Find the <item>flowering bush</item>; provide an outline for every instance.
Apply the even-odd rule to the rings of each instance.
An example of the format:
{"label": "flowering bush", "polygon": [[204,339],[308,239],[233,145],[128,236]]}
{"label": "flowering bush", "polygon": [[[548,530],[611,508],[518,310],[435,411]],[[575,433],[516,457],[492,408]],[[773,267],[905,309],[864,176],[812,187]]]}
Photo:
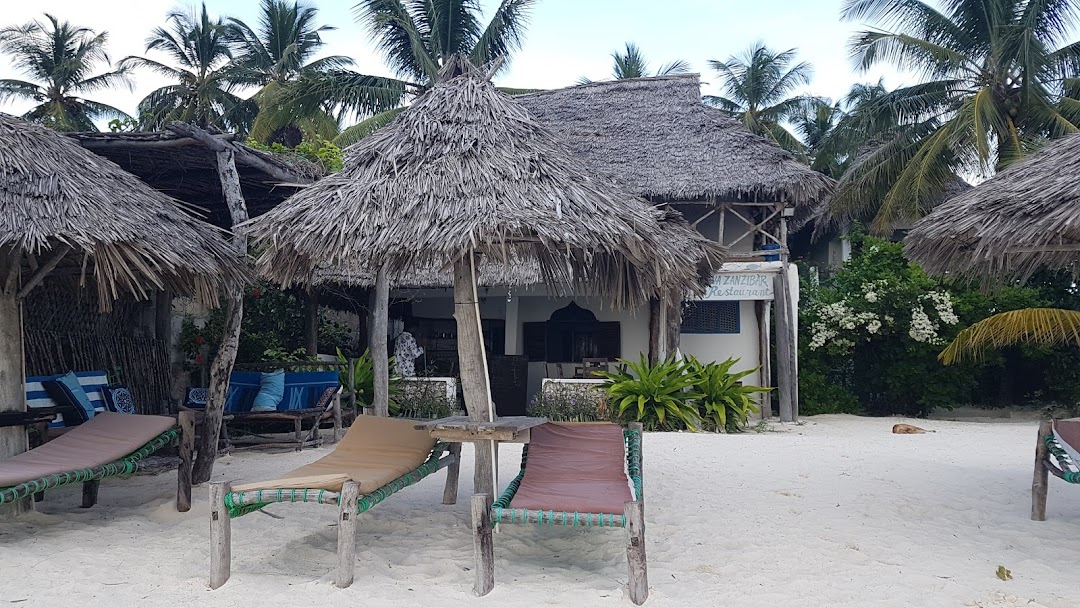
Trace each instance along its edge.
{"label": "flowering bush", "polygon": [[547,384],[528,404],[527,411],[528,416],[545,417],[552,421],[573,422],[584,422],[614,420],[613,415],[608,407],[606,394],[597,384],[579,383],[556,383]]}

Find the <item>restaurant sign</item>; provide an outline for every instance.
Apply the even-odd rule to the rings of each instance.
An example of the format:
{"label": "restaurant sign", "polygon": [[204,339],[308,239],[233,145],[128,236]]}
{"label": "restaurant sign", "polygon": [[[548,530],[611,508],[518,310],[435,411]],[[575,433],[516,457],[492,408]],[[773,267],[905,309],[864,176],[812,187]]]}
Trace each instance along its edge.
{"label": "restaurant sign", "polygon": [[774,300],[774,273],[726,273],[716,276],[702,299],[708,301],[757,300]]}

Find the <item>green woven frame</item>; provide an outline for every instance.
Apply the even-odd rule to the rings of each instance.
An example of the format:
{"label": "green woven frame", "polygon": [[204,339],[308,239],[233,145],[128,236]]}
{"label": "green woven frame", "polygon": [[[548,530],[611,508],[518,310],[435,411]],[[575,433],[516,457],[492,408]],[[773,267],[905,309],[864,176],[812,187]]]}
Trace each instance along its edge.
{"label": "green woven frame", "polygon": [[0,488],[0,504],[15,502],[36,493],[68,484],[86,482],[116,476],[129,476],[137,471],[139,461],[161,448],[172,443],[180,434],[179,428],[172,428],[156,437],[135,452],[113,462],[97,467],[65,472],[33,480],[14,486]]}
{"label": "green woven frame", "polygon": [[1068,483],[1080,484],[1080,472],[1071,471],[1069,465],[1070,459],[1065,451],[1058,443],[1054,435],[1050,434],[1044,437],[1044,441],[1051,455],[1058,461],[1062,474],[1061,478]]}
{"label": "green woven frame", "polygon": [[[625,527],[627,524],[625,514],[610,514],[552,511],[536,510],[538,524],[581,526],[592,527]],[[493,504],[491,510],[492,524],[503,523],[528,523],[529,509],[512,509],[510,504],[517,492],[526,469],[528,452],[528,443],[523,448],[521,471],[508,485],[505,491]],[[643,494],[641,470],[641,432],[633,429],[624,429],[624,435],[628,474],[635,488],[635,499],[640,500]]]}
{"label": "green woven frame", "polygon": [[[339,504],[339,494],[321,489],[276,489],[226,493],[224,499],[230,518],[239,517],[259,510],[271,504],[282,502],[312,502],[324,504]],[[437,471],[440,457],[449,447],[444,443],[438,443],[434,447],[427,460],[416,469],[384,485],[372,492],[359,497],[357,505],[357,513],[362,514],[395,493],[416,483],[427,476]],[[256,503],[244,504],[244,495],[256,494]]]}

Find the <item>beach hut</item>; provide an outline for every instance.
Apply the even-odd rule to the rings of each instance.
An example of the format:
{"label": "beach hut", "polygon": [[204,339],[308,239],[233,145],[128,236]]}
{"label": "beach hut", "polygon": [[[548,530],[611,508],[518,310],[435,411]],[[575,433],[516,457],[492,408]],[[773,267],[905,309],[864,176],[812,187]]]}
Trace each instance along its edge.
{"label": "beach hut", "polygon": [[[99,305],[105,310],[123,293],[145,300],[161,289],[185,294],[213,306],[225,284],[242,282],[241,255],[229,243],[224,232],[194,218],[177,201],[153,189],[109,161],[83,149],[76,141],[43,127],[0,114],[0,411],[25,411],[22,315],[23,300],[50,275],[76,276],[80,285],[95,288]],[[0,428],[0,458],[26,451],[26,436],[21,427]]]}
{"label": "beach hut", "polygon": [[980,185],[946,201],[917,223],[905,240],[905,255],[918,263],[930,274],[958,276],[975,279],[988,286],[1006,279],[1024,280],[1041,267],[1077,269],[1076,264],[1080,259],[1080,190],[1075,177],[1080,171],[1080,135],[1072,135],[1047,145],[1040,151],[1004,170]]}
{"label": "beach hut", "polygon": [[[554,135],[513,99],[498,92],[488,80],[490,74],[456,58],[443,67],[441,82],[407,109],[391,125],[347,150],[346,166],[243,227],[261,250],[255,265],[259,272],[284,284],[314,281],[323,267],[377,275],[376,289],[384,308],[391,277],[402,277],[414,269],[452,269],[457,344],[463,393],[470,416],[486,420],[492,415],[490,388],[481,329],[476,274],[480,264],[511,265],[520,260],[533,265],[545,284],[568,293],[587,291],[602,296],[615,307],[634,307],[659,294],[701,294],[706,280],[719,265],[721,249],[674,221],[664,224],[668,214],[588,169]],[[475,485],[479,493],[492,493],[490,446],[478,445]],[[385,310],[376,313],[375,336],[385,336]],[[385,361],[385,354],[374,353],[375,362]]]}

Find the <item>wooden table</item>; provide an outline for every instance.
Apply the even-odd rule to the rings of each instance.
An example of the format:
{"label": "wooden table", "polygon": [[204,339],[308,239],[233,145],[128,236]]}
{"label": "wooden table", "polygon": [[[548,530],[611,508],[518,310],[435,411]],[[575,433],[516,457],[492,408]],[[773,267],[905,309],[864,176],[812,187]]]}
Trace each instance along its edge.
{"label": "wooden table", "polygon": [[453,416],[445,418],[417,423],[414,428],[427,431],[432,437],[448,442],[492,442],[491,459],[481,457],[481,450],[475,450],[476,459],[474,473],[474,493],[494,496],[497,484],[496,450],[497,442],[529,443],[531,428],[548,422],[547,418],[516,416],[498,418],[494,421],[474,420],[467,416]]}

